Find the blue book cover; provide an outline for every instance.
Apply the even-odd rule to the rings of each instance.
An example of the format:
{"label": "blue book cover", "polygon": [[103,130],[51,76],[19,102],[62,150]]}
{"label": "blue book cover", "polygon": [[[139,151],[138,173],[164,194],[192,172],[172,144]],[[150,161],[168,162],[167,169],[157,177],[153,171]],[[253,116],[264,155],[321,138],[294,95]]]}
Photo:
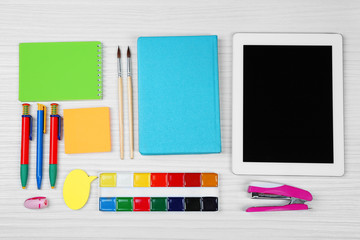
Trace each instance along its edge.
{"label": "blue book cover", "polygon": [[220,153],[221,148],[219,97],[218,54],[217,36],[183,36],[179,37],[138,37],[138,97],[139,119],[139,152],[144,155],[181,154]]}

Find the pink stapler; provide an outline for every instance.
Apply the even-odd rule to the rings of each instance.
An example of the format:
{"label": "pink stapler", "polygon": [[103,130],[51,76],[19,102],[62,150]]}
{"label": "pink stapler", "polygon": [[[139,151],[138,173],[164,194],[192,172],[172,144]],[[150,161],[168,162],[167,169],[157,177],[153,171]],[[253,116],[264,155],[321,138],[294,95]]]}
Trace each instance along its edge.
{"label": "pink stapler", "polygon": [[267,182],[252,182],[248,188],[248,192],[252,194],[252,199],[272,199],[289,200],[289,204],[281,206],[271,206],[251,207],[246,210],[246,212],[253,212],[276,211],[302,210],[307,210],[308,206],[304,203],[307,201],[312,201],[313,197],[312,197],[311,193],[305,190],[290,186],[282,184],[273,183]]}

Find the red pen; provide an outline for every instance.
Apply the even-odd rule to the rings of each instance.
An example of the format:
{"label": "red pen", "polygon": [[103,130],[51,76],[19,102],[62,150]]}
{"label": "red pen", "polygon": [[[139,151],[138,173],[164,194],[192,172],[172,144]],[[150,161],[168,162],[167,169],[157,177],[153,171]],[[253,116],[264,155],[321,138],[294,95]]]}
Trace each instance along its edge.
{"label": "red pen", "polygon": [[24,103],[26,104],[22,104],[23,109],[22,120],[22,126],[21,147],[21,167],[20,172],[22,188],[25,189],[27,183],[28,173],[29,153],[29,140],[32,140],[32,118],[30,114],[29,116],[29,106],[31,105]]}
{"label": "red pen", "polygon": [[54,103],[51,104],[50,126],[50,147],[49,168],[49,176],[52,190],[55,186],[57,173],[57,160],[58,144],[58,140],[60,140],[61,128],[61,118],[58,114],[58,104]]}

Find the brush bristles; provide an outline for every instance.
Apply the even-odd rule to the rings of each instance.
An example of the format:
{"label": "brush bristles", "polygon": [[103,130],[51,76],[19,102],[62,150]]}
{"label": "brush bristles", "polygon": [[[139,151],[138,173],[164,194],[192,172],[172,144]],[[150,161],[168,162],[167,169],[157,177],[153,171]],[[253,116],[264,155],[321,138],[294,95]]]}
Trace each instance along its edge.
{"label": "brush bristles", "polygon": [[118,47],[117,54],[117,58],[121,58],[121,52],[119,46]]}
{"label": "brush bristles", "polygon": [[127,57],[130,58],[131,56],[130,50],[128,46],[127,53]]}

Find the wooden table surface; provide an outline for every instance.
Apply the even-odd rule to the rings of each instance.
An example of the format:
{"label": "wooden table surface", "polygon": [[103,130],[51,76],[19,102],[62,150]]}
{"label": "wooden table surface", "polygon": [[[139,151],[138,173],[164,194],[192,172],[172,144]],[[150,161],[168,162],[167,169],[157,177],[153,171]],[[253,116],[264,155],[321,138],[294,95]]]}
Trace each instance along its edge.
{"label": "wooden table surface", "polygon": [[[300,1],[272,0],[196,1],[185,0],[175,1],[158,0],[154,1],[140,0],[127,1],[105,0],[20,1],[1,0],[0,5],[0,70],[1,74],[0,107],[0,239],[11,239],[101,238],[148,239],[360,239],[360,2],[351,0],[337,1],[306,0]],[[334,32],[344,34],[345,163],[345,175],[341,177],[257,176],[237,176],[231,173],[231,110],[232,86],[232,35],[236,32]],[[223,148],[222,154],[178,156],[141,156],[138,151],[138,138],[135,138],[135,159],[130,161],[128,147],[125,153],[126,160],[120,162],[119,153],[116,57],[117,44],[124,49],[129,45],[132,51],[134,71],[133,78],[134,89],[135,137],[138,132],[137,97],[136,42],[139,36],[170,35],[200,35],[213,34],[219,36],[219,58],[222,142]],[[28,189],[21,190],[19,172],[21,122],[21,104],[18,100],[18,43],[25,42],[65,41],[94,41],[102,41],[104,48],[104,98],[100,101],[82,101],[60,102],[60,114],[64,108],[107,106],[111,108],[112,153],[64,155],[64,141],[60,142],[59,169],[56,189],[50,190],[48,175],[48,151],[45,150],[43,189],[37,191],[35,177],[36,141],[31,142],[31,160]],[[67,174],[75,168],[83,169],[91,176],[101,171],[214,171],[220,174],[220,211],[213,213],[105,213],[97,211],[97,180],[93,183],[89,200],[85,207],[77,212],[66,207],[62,198],[62,185]],[[285,183],[309,190],[315,197],[310,203],[311,211],[303,211],[245,214],[246,207],[257,204],[259,200],[251,200],[246,192],[247,185],[254,180],[261,180]],[[23,207],[24,199],[35,196],[46,196],[49,200],[49,208],[42,210],[28,210]],[[49,134],[45,138],[45,149],[49,148]],[[32,115],[37,114],[34,103],[31,108]],[[127,131],[124,138],[128,142]]]}

